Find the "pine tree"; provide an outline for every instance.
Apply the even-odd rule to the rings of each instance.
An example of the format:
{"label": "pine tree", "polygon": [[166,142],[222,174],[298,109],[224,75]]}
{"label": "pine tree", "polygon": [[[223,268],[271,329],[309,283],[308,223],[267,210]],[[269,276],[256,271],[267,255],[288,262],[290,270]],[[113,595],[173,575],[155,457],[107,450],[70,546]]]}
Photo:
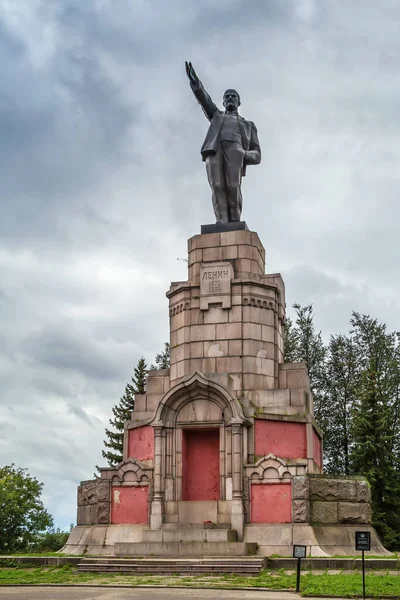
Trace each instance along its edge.
{"label": "pine tree", "polygon": [[324,449],[325,471],[329,473],[343,474],[347,475],[351,473],[350,456],[353,447],[352,436],[353,411],[356,399],[357,383],[359,375],[359,370],[353,341],[351,337],[340,335],[331,336],[327,351],[324,399],[323,403],[320,407],[320,415],[324,424]]}
{"label": "pine tree", "polygon": [[285,362],[289,363],[296,362],[297,358],[298,340],[298,330],[294,327],[292,319],[290,317],[286,317],[284,324],[283,332],[284,348],[284,354]]}
{"label": "pine tree", "polygon": [[134,374],[131,378],[131,383],[127,383],[124,394],[118,403],[112,408],[113,418],[108,421],[113,428],[105,430],[107,438],[104,442],[105,450],[102,450],[102,456],[107,460],[109,467],[114,467],[123,461],[123,443],[124,425],[126,421],[130,420],[132,411],[134,410],[135,400],[135,395],[146,393],[147,366],[144,358],[142,356],[134,369]]}
{"label": "pine tree", "polygon": [[354,448],[351,456],[353,471],[366,476],[371,486],[372,508],[372,523],[376,528],[385,546],[391,548],[400,543],[400,465],[396,450],[398,443],[398,393],[399,383],[398,338],[396,334],[387,334],[385,324],[380,324],[369,316],[354,313],[351,321],[358,362],[362,370],[357,391],[357,401],[354,411],[354,424],[353,428]]}
{"label": "pine tree", "polygon": [[[296,312],[295,324],[288,318],[285,328],[284,334],[285,362],[305,362],[307,366],[310,382],[310,386],[314,399],[315,412],[317,420],[323,417],[322,410],[323,397],[325,381],[325,367],[326,349],[323,343],[321,332],[317,333],[315,327],[313,309],[312,305],[302,306],[294,303],[293,307]],[[323,427],[323,422],[319,424]]]}
{"label": "pine tree", "polygon": [[168,369],[170,366],[170,344],[166,341],[164,345],[164,350],[160,353],[156,355],[155,362],[155,364],[152,364],[150,368],[153,369]]}

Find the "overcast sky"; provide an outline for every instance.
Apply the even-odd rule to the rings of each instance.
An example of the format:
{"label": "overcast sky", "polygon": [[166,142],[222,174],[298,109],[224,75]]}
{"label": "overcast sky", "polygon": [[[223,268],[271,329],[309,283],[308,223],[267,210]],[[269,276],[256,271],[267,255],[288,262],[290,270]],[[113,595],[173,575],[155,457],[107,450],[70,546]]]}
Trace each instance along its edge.
{"label": "overcast sky", "polygon": [[210,192],[199,152],[208,124],[191,92],[184,70],[184,60],[191,60],[205,86],[220,107],[223,90],[234,86],[242,96],[241,114],[257,125],[263,154],[261,166],[250,167],[243,183],[244,219],[259,234],[267,252],[267,272],[281,272],[286,282],[287,302],[314,303],[317,325],[325,335],[347,330],[352,309],[371,314],[396,329],[400,323],[399,232],[400,203],[400,2],[396,0],[47,0],[0,0],[0,384],[0,464],[17,463],[45,483],[44,501],[61,528],[76,520],[76,486],[80,480],[91,478],[97,464],[102,464],[101,453],[106,423],[141,354],[150,362],[168,338],[168,305],[165,297],[170,281],[186,279],[186,265],[187,239],[200,231],[200,224],[213,222]]}

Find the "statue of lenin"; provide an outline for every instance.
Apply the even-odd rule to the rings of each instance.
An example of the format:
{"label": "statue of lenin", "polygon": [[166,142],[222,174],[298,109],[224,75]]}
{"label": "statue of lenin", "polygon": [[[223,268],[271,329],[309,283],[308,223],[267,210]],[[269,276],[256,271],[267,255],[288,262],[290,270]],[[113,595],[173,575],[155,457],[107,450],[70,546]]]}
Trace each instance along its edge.
{"label": "statue of lenin", "polygon": [[224,112],[219,110],[203,86],[190,62],[186,62],[186,71],[193,92],[210,123],[206,137],[200,152],[205,162],[208,179],[212,192],[213,206],[217,223],[240,222],[242,207],[241,180],[246,173],[246,166],[252,164],[259,164],[261,160],[261,152],[256,128],[253,122],[248,121],[239,115],[240,97],[237,91],[233,89],[226,90],[223,97]]}

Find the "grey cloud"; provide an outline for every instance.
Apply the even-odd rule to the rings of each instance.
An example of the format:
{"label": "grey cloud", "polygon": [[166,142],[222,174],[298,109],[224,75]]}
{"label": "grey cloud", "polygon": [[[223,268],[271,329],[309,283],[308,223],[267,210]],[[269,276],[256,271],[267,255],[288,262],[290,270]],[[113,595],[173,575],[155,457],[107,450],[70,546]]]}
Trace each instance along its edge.
{"label": "grey cloud", "polygon": [[251,5],[243,0],[180,0],[128,3],[121,0],[96,3],[62,0],[56,3],[30,0],[20,18],[11,3],[0,8],[0,43],[4,57],[0,85],[0,271],[0,377],[2,385],[0,442],[4,461],[20,463],[45,482],[46,502],[59,524],[69,525],[75,514],[75,484],[92,476],[95,464],[102,464],[101,448],[111,408],[120,399],[137,359],[143,354],[150,364],[168,336],[167,290],[170,281],[186,279],[186,264],[175,259],[187,257],[186,240],[213,218],[209,189],[199,151],[208,125],[187,84],[183,61],[190,59],[218,105],[225,87],[237,87],[242,95],[242,113],[257,124],[263,152],[263,164],[250,170],[244,181],[244,216],[250,228],[257,231],[267,250],[267,271],[281,271],[286,281],[288,308],[295,301],[314,304],[317,325],[325,334],[347,330],[351,311],[369,312],[395,328],[400,319],[397,238],[400,147],[397,107],[400,94],[398,21],[400,14],[397,0],[343,2],[306,0],[254,0]]}

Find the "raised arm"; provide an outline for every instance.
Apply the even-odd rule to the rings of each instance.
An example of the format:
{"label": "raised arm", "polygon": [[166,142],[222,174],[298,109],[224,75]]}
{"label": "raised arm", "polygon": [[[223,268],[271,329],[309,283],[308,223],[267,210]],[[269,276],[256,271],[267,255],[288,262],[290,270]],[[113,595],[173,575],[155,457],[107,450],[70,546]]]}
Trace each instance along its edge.
{"label": "raised arm", "polygon": [[209,95],[204,88],[195,71],[191,63],[192,62],[185,62],[186,72],[190,82],[191,88],[196,98],[203,110],[207,118],[211,121],[216,110],[218,110],[216,106]]}

